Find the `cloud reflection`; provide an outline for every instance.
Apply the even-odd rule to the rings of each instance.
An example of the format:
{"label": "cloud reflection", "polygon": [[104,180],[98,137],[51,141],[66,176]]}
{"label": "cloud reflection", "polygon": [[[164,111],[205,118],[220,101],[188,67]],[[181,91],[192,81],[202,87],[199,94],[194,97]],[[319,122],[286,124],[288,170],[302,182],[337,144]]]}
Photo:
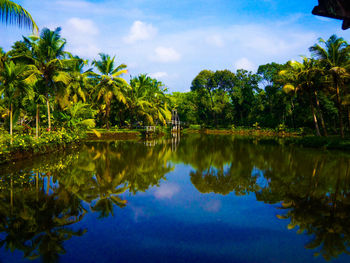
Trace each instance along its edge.
{"label": "cloud reflection", "polygon": [[219,212],[219,209],[220,211],[222,205],[220,200],[211,200],[207,202],[202,206],[205,211],[215,213]]}
{"label": "cloud reflection", "polygon": [[171,184],[167,183],[169,184],[163,184],[155,190],[154,195],[157,199],[170,199],[176,194],[180,191],[180,187],[176,184]]}

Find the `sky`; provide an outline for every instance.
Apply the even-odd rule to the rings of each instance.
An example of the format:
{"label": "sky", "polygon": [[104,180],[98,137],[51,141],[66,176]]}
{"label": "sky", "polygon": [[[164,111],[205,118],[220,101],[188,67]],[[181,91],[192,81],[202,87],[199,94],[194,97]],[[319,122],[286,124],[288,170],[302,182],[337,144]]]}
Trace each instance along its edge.
{"label": "sky", "polygon": [[[327,39],[333,34],[350,41],[350,29],[346,31],[341,30],[341,21],[311,15],[312,8],[318,4],[317,0],[178,0],[69,0],[22,0],[17,2],[29,11],[40,28],[62,28],[61,34],[67,41],[66,50],[89,60],[97,59],[100,52],[115,56],[118,64],[125,63],[128,67],[130,76],[136,76],[145,73],[162,81],[168,88],[169,92],[190,90],[192,80],[202,69],[219,70],[227,69],[234,71],[241,68],[255,72],[259,65],[273,62],[284,63],[290,60],[299,60],[301,55],[309,55],[308,48],[317,42],[320,37]],[[0,46],[8,51],[15,41],[31,34],[30,30],[0,24]]]}

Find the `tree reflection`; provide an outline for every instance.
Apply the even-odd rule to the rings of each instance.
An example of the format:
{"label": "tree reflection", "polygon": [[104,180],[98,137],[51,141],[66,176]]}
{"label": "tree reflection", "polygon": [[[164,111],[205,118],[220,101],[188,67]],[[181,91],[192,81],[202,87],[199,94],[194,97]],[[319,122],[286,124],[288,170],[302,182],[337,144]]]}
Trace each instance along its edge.
{"label": "tree reflection", "polygon": [[344,253],[349,254],[350,236],[350,161],[349,155],[339,154],[335,159],[335,154],[280,145],[276,147],[279,142],[275,140],[255,139],[246,138],[242,141],[229,136],[209,136],[197,135],[182,139],[180,146],[173,159],[177,162],[190,164],[195,170],[190,173],[192,184],[202,193],[215,193],[225,195],[234,192],[237,196],[252,193],[256,195],[257,200],[270,204],[281,203],[280,209],[286,212],[277,218],[290,220],[289,229],[298,228],[297,233],[305,233],[313,238],[305,247],[316,251],[314,255],[322,255],[327,261]]}
{"label": "tree reflection", "polygon": [[[44,262],[57,262],[59,255],[65,253],[63,245],[64,241],[68,240],[73,236],[81,236],[86,230],[73,230],[67,226],[77,223],[82,219],[86,212],[79,201],[75,200],[74,196],[63,196],[59,193],[47,194],[43,186],[43,179],[39,183],[32,176],[32,172],[22,173],[20,180],[28,183],[23,183],[16,181],[24,187],[19,188],[15,187],[13,191],[0,190],[0,232],[5,234],[5,238],[1,240],[0,245],[12,251],[17,250],[23,251],[26,258],[33,259],[41,257]],[[9,184],[2,176],[2,185]],[[13,175],[10,175],[8,180],[12,180]],[[41,184],[41,188],[36,187]]]}
{"label": "tree reflection", "polygon": [[100,219],[114,214],[115,207],[125,207],[127,202],[121,195],[127,191],[134,194],[140,191],[145,191],[150,187],[158,184],[165,174],[173,169],[167,162],[171,152],[171,148],[164,144],[151,148],[145,147],[142,143],[132,142],[126,143],[110,142],[108,143],[89,143],[77,152],[40,158],[36,161],[29,161],[4,167],[0,176],[0,233],[4,234],[4,239],[0,241],[0,246],[12,251],[19,250],[23,252],[25,257],[29,259],[35,259],[39,257],[45,262],[57,262],[60,255],[65,253],[64,242],[75,236],[82,236],[88,230],[84,229],[76,230],[70,226],[80,222],[88,211],[97,212]]}
{"label": "tree reflection", "polygon": [[284,146],[275,140],[251,138],[241,139],[229,136],[213,136],[193,135],[182,138],[176,151],[172,151],[171,143],[165,141],[147,147],[140,141],[87,143],[79,151],[42,157],[37,161],[29,161],[7,166],[1,169],[0,182],[0,232],[4,237],[0,244],[10,250],[22,250],[25,257],[32,259],[40,257],[46,262],[56,262],[61,254],[65,253],[64,242],[75,236],[80,236],[85,233],[85,229],[75,230],[72,226],[82,220],[87,212],[95,212],[99,218],[112,216],[121,208],[127,206],[127,195],[147,191],[150,187],[158,185],[173,168],[175,163],[183,163],[192,166],[190,174],[191,182],[199,192],[226,195],[233,193],[237,195],[255,194],[257,200],[270,204],[279,204],[280,214],[277,218],[290,220],[289,229],[297,229],[297,233],[302,233],[312,236],[312,241],[305,247],[315,250],[317,255],[321,255],[327,260],[349,252],[350,238],[350,156]]}

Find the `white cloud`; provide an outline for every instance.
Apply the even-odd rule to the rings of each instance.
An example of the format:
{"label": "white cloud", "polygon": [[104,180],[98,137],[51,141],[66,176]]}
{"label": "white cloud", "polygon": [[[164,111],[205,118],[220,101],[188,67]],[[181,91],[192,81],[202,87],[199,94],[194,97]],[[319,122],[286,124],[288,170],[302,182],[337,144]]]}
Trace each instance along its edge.
{"label": "white cloud", "polygon": [[256,70],[256,66],[248,59],[244,57],[239,59],[234,63],[235,70],[236,69],[244,69],[249,71],[253,71]]}
{"label": "white cloud", "polygon": [[211,45],[217,47],[222,47],[224,46],[224,42],[221,36],[219,35],[211,35],[206,38],[206,42]]}
{"label": "white cloud", "polygon": [[157,30],[152,24],[148,24],[141,21],[135,21],[132,26],[130,30],[130,32],[128,36],[124,37],[124,42],[131,44],[136,42],[139,41],[151,39],[156,36],[157,32]]}
{"label": "white cloud", "polygon": [[154,51],[154,56],[150,59],[152,60],[160,62],[175,62],[180,60],[181,59],[181,55],[175,49],[171,48],[164,47],[160,46],[161,47],[157,47]]}
{"label": "white cloud", "polygon": [[168,77],[168,73],[164,72],[157,72],[149,74],[149,76],[156,79],[160,79],[166,77]]}
{"label": "white cloud", "polygon": [[78,33],[92,35],[96,35],[100,32],[99,31],[97,27],[92,20],[86,19],[82,19],[74,17],[74,18],[69,19],[67,23],[67,26],[70,27],[70,30],[73,30],[77,32]]}
{"label": "white cloud", "polygon": [[96,42],[97,39],[96,36],[99,35],[99,29],[93,20],[89,19],[83,19],[75,17],[68,19],[62,29],[62,36],[66,38],[68,43],[67,49],[73,53],[83,57],[87,57],[90,58],[94,57],[101,51],[99,47],[99,43]]}

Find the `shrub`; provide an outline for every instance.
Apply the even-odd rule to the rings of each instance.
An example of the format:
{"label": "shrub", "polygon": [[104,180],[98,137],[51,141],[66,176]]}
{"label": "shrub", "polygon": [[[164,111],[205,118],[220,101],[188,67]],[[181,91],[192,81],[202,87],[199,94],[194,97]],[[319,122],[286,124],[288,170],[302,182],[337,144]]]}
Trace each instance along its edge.
{"label": "shrub", "polygon": [[14,153],[22,151],[31,151],[34,153],[42,152],[43,154],[49,147],[65,147],[67,144],[79,141],[80,139],[84,138],[85,134],[80,131],[69,131],[62,128],[55,131],[43,131],[39,138],[35,138],[34,136],[30,135],[15,134],[12,138],[8,133],[0,136],[0,163],[6,162],[12,158],[11,155]]}

